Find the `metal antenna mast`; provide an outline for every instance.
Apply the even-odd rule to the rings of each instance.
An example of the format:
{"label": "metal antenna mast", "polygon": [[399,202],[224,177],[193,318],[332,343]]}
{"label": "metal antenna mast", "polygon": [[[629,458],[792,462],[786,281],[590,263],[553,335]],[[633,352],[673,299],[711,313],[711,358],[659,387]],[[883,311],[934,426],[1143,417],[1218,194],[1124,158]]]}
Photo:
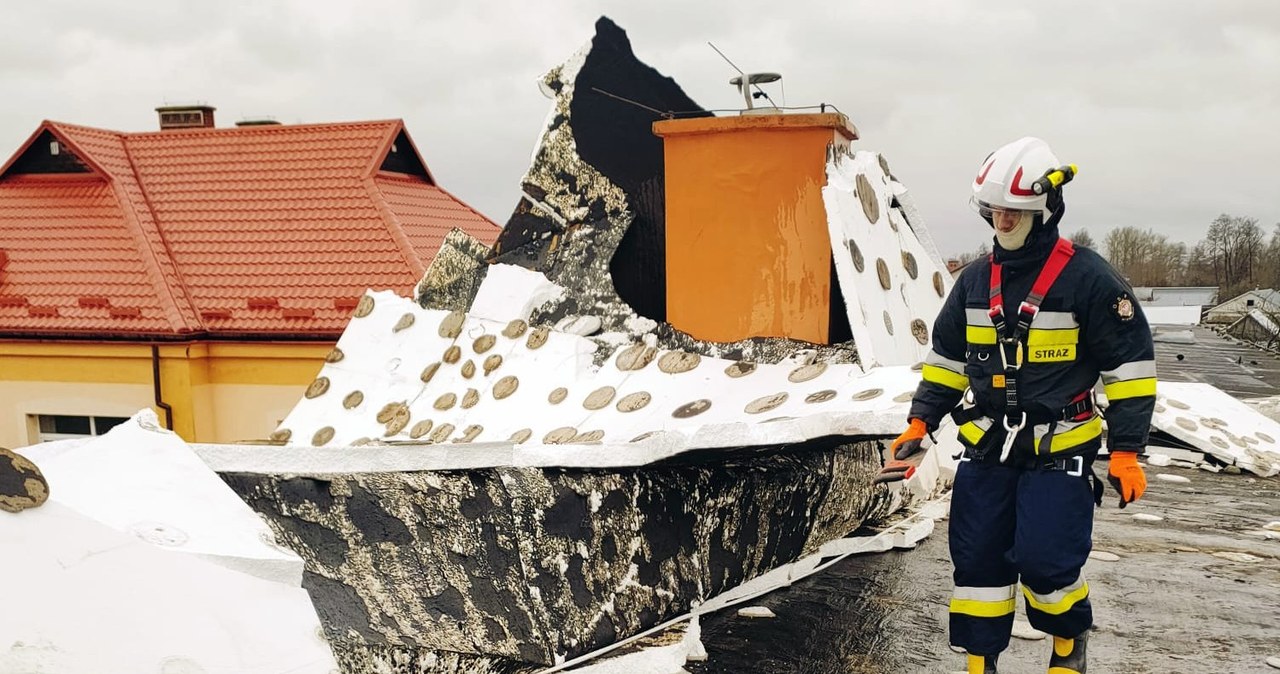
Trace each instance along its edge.
{"label": "metal antenna mast", "polygon": [[750,96],[746,95],[749,87],[753,87],[762,96],[775,108],[779,107],[764,90],[760,88],[759,82],[771,82],[780,79],[779,75],[767,73],[761,73],[749,75],[743,71],[719,49],[708,40],[708,45],[715,51],[732,67],[741,75],[740,86],[747,101],[747,107],[751,109]]}

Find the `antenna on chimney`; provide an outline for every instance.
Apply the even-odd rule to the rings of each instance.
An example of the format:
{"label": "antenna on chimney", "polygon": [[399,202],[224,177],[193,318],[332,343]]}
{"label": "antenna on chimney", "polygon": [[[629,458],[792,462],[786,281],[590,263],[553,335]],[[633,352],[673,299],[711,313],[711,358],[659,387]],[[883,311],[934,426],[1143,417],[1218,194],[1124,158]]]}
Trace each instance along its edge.
{"label": "antenna on chimney", "polygon": [[[775,82],[782,79],[782,74],[771,72],[745,73],[720,50],[712,43],[708,41],[708,45],[714,50],[732,67],[739,72],[739,76],[731,79],[730,84],[736,87],[742,93],[746,106],[746,110],[751,111],[755,110],[753,98],[765,98],[772,107],[768,111],[772,112],[778,109],[777,105],[768,94],[758,84]],[[761,112],[766,110],[761,108]]]}

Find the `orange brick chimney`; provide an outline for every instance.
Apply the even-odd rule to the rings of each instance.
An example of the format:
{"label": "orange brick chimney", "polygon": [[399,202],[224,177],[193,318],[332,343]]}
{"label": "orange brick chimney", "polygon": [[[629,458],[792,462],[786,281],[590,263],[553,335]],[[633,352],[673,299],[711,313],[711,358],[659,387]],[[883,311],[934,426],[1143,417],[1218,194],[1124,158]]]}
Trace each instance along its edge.
{"label": "orange brick chimney", "polygon": [[847,146],[858,134],[844,114],[818,114],[752,114],[735,117],[709,117],[655,122],[654,133],[664,139],[667,320],[674,326],[702,340],[733,341],[756,336],[788,337],[821,344],[830,343],[833,294],[832,252],[822,195],[828,146]]}

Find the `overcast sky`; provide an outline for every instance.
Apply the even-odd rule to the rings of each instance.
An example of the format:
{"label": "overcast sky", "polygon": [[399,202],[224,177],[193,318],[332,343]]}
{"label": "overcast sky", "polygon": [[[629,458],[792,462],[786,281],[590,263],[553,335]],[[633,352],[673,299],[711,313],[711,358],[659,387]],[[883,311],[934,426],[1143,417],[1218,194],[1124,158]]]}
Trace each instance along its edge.
{"label": "overcast sky", "polygon": [[115,2],[101,0],[3,2],[0,20],[0,154],[9,155],[44,118],[125,131],[154,130],[156,104],[200,100],[215,105],[220,127],[246,117],[272,116],[286,123],[402,118],[440,184],[500,223],[506,221],[549,105],[534,80],[591,38],[595,18],[605,13],[626,29],[640,58],[677,81],[705,108],[737,108],[741,98],[726,82],[735,73],[710,49],[710,40],[748,71],[781,71],[788,106],[831,102],[851,117],[862,135],[857,147],[881,151],[913,194],[943,253],[971,250],[990,232],[966,204],[975,168],[992,148],[1026,134],[1045,138],[1063,161],[1081,165],[1081,176],[1069,188],[1065,232],[1087,227],[1096,239],[1118,224],[1150,227],[1192,244],[1219,212],[1255,217],[1269,233],[1280,220],[1280,0],[1194,2],[1089,0],[1043,4],[1011,0],[878,0],[683,2],[664,0],[521,2],[378,0],[339,3],[314,0]]}

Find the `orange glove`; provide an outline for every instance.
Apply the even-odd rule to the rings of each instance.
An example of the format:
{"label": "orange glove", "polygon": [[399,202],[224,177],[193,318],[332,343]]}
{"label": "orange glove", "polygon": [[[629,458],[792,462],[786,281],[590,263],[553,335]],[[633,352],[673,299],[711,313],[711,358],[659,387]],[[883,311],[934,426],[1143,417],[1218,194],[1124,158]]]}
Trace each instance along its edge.
{"label": "orange glove", "polygon": [[891,446],[895,459],[903,460],[920,451],[921,443],[927,432],[926,424],[922,419],[911,418],[908,429],[895,439]]}
{"label": "orange glove", "polygon": [[892,461],[888,461],[873,480],[875,484],[902,481],[912,476],[923,455],[921,453],[921,443],[927,431],[924,420],[912,418],[909,422],[909,428],[894,440],[890,448],[894,456]]}
{"label": "orange glove", "polygon": [[1120,508],[1124,508],[1128,503],[1138,500],[1144,493],[1147,482],[1144,471],[1137,461],[1137,453],[1133,451],[1123,451],[1117,450],[1110,453],[1109,475],[1108,480],[1120,495]]}

